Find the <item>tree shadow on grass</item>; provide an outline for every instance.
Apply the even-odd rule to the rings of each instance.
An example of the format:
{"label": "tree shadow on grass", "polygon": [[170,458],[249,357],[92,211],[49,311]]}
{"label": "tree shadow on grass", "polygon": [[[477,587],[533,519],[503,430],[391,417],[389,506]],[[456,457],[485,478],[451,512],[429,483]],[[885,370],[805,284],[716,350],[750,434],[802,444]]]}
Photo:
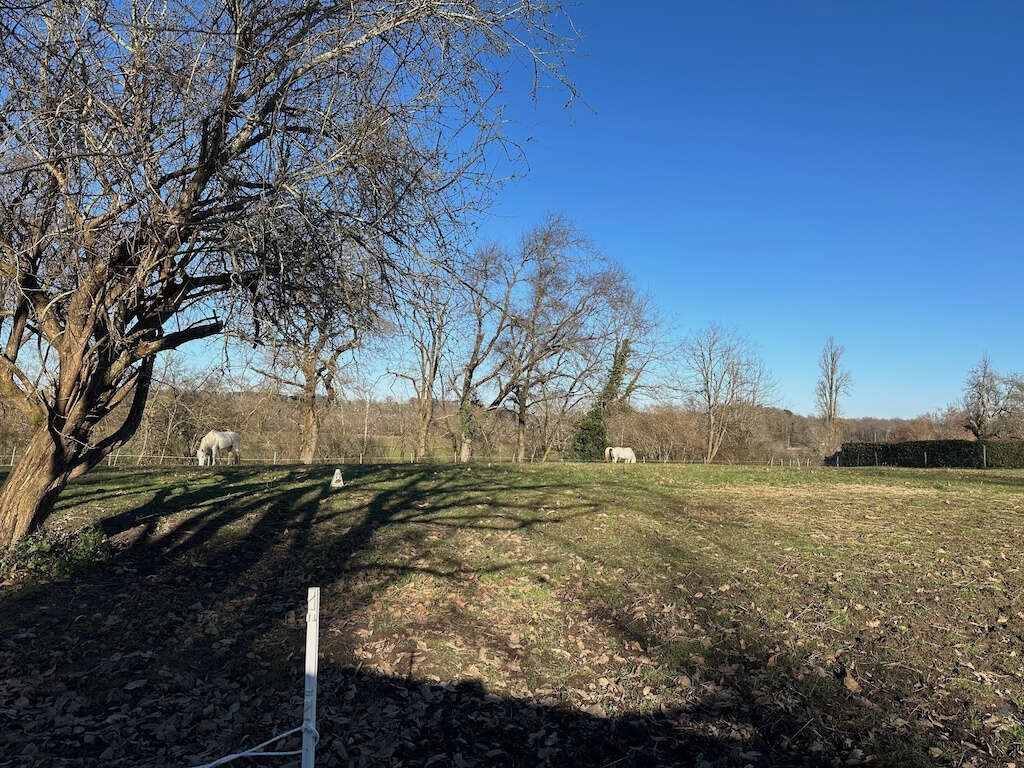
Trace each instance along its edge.
{"label": "tree shadow on grass", "polygon": [[[190,479],[167,482],[149,500],[100,521],[123,546],[115,563],[65,582],[26,586],[0,593],[0,711],[4,720],[0,766],[191,765],[213,759],[300,724],[305,587],[323,587],[318,766],[520,766],[819,765],[826,760],[781,735],[798,733],[803,724],[771,699],[702,703],[694,707],[608,717],[580,711],[548,691],[520,698],[490,695],[474,682],[443,684],[414,675],[412,650],[408,670],[387,675],[362,670],[353,616],[414,574],[424,573],[454,584],[502,572],[504,564],[466,569],[453,542],[469,528],[522,532],[593,514],[599,505],[578,494],[546,514],[528,508],[536,494],[562,489],[497,468],[475,484],[459,468],[362,466],[348,470],[345,495],[333,498],[328,486],[332,468],[284,468],[268,483],[265,472],[243,468],[220,469],[213,484]],[[80,498],[101,492],[108,480],[98,474]]]}

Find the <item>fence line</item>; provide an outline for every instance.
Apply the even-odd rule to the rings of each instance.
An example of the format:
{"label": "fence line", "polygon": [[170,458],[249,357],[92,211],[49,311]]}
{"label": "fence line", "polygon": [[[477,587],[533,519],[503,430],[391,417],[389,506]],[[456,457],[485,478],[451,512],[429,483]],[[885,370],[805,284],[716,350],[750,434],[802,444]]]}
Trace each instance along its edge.
{"label": "fence line", "polygon": [[[316,457],[313,464],[397,464],[410,463],[433,464],[461,464],[504,463],[508,464],[529,463],[557,464],[562,463],[606,463],[603,459],[584,460],[559,458],[547,461],[533,458],[523,462],[512,456],[474,456],[467,462],[459,462],[449,457],[436,456],[417,459],[411,455],[387,456],[368,456],[364,454],[354,454],[350,456]],[[115,452],[109,455],[105,462],[108,467],[124,466],[123,462],[131,462],[143,466],[161,466],[196,465],[198,460],[195,455],[135,454]],[[824,466],[823,461],[797,457],[776,457],[770,454],[764,463],[766,467],[811,467]],[[280,458],[275,451],[271,457],[264,456],[243,458],[239,461],[242,465],[265,466],[297,464],[303,463],[297,458],[291,460]],[[644,457],[639,459],[637,463],[663,465],[701,465],[706,463],[701,458],[689,459],[648,459]],[[713,465],[757,466],[759,462],[712,461]],[[17,455],[17,448],[13,448],[8,465],[14,466]]]}
{"label": "fence line", "polygon": [[[314,768],[315,748],[320,736],[316,729],[316,701],[318,666],[319,609],[320,592],[319,587],[309,587],[307,594],[306,635],[304,681],[303,725],[279,734],[249,749],[227,755],[194,767],[198,768],[214,768],[244,757],[272,757],[301,756],[301,768]],[[261,751],[266,747],[299,732],[303,733],[301,750],[283,751]]]}
{"label": "fence line", "polygon": [[[481,464],[486,463],[509,464],[598,464],[607,463],[602,459],[583,460],[558,458],[549,460],[531,459],[522,462],[511,456],[472,456],[468,462],[456,461],[449,457],[428,457],[417,459],[411,456],[352,456],[340,456],[316,457],[311,465],[336,464]],[[106,465],[121,467],[133,462],[146,466],[159,466],[164,463],[169,466],[197,465],[197,457],[189,455],[181,456],[150,454],[135,454],[120,453],[109,455]],[[805,458],[769,456],[762,464],[769,468],[803,468],[824,466],[823,461]],[[275,456],[243,457],[239,464],[254,466],[296,465],[304,463],[299,459]],[[639,458],[636,463],[658,465],[706,465],[702,459],[655,459]],[[756,460],[742,461],[714,460],[711,464],[717,466],[758,466],[762,463]],[[228,466],[231,462],[225,461],[215,466]],[[153,460],[152,464],[145,461]]]}

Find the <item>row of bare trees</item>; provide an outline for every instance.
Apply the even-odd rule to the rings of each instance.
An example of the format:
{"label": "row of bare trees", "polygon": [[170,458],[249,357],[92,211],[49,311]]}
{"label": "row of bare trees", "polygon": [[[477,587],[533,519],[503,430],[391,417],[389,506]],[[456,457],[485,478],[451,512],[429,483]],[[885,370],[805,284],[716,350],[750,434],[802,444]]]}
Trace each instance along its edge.
{"label": "row of bare trees", "polygon": [[[599,387],[616,344],[628,337],[637,349],[629,364],[634,383],[658,353],[658,325],[620,267],[602,258],[566,217],[552,215],[524,234],[515,250],[493,244],[480,247],[449,271],[434,270],[416,276],[395,322],[399,337],[385,350],[390,360],[404,359],[408,364],[390,368],[395,376],[407,382],[413,393],[417,418],[417,456],[427,455],[429,431],[439,413],[438,402],[451,406],[440,410],[440,423],[458,459],[468,461],[487,421],[502,417],[515,422],[517,460],[523,461],[539,453],[542,458],[563,447],[568,434],[565,426],[582,402]],[[539,443],[528,447],[527,434],[539,423]]]}
{"label": "row of bare trees", "polygon": [[[537,461],[577,458],[572,440],[599,400],[606,404],[602,442],[631,445],[645,461],[707,461],[709,425],[727,425],[717,434],[715,462],[819,461],[832,438],[869,441],[944,439],[967,437],[968,412],[959,406],[909,419],[838,418],[834,427],[821,417],[802,416],[748,399],[712,399],[714,421],[708,418],[702,378],[684,367],[685,356],[678,354],[670,359],[680,367],[660,363],[637,380],[638,365],[629,379],[608,373],[609,362],[594,366],[593,386],[600,384],[602,391],[584,396],[572,407],[564,406],[565,391],[526,411],[526,430],[523,436],[514,399],[491,411],[475,409],[474,458]],[[246,460],[292,462],[308,458],[307,435],[302,431],[308,404],[297,386],[284,385],[277,376],[261,376],[263,351],[257,350],[250,366],[195,369],[196,360],[179,356],[162,360],[138,432],[121,450],[120,463],[158,463],[175,461],[194,452],[196,439],[211,426],[232,427],[244,432]],[[347,362],[338,370],[342,380],[329,407],[322,403],[315,460],[344,457],[348,460],[460,460],[458,401],[439,389],[426,398],[401,384],[411,381]],[[725,344],[721,339],[737,335],[719,328],[694,333],[686,347],[692,352],[705,347],[697,341],[711,342],[712,368],[742,370],[743,366],[718,360],[724,351],[749,347],[749,343]],[[7,412],[0,435],[0,452],[22,451],[31,433],[28,423]],[[390,345],[409,345],[398,333],[389,334],[390,343],[370,351],[394,362],[398,353]],[[442,344],[432,345],[437,354],[423,358],[443,371]],[[679,391],[669,391],[662,376],[671,369]],[[238,363],[246,350],[235,347],[228,356]],[[723,385],[708,392],[736,392],[741,387]],[[1021,436],[1004,420],[1005,437]],[[613,395],[604,391],[613,377],[616,381]],[[429,402],[431,419],[425,424],[423,417]],[[669,395],[657,401],[650,396],[656,392]],[[620,349],[612,350],[612,367]]]}
{"label": "row of bare trees", "polygon": [[[394,280],[359,248],[347,248],[343,237],[331,236],[330,221],[293,219],[268,247],[280,250],[292,270],[280,281],[286,287],[260,295],[237,337],[260,348],[262,361],[253,368],[278,393],[295,401],[300,417],[295,425],[301,438],[300,460],[310,464],[317,455],[322,422],[338,401],[341,386],[380,370],[375,383],[388,378],[402,382],[416,408],[416,457],[436,452],[431,428],[441,426],[457,458],[468,462],[485,423],[499,417],[515,422],[518,460],[528,459],[527,434],[542,413],[541,456],[548,456],[566,437],[565,425],[581,402],[595,390],[615,346],[630,339],[630,394],[639,387],[641,374],[657,353],[657,327],[644,301],[636,296],[624,271],[601,256],[565,216],[551,215],[523,235],[516,249],[493,244],[407,264]],[[362,360],[364,373],[351,377],[350,370],[355,360]]]}

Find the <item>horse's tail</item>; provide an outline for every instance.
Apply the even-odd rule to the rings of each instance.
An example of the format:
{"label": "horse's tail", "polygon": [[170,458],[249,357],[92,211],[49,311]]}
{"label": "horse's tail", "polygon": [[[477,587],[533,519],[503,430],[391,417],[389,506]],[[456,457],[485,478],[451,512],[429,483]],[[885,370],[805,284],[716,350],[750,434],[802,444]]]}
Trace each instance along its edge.
{"label": "horse's tail", "polygon": [[605,452],[605,461],[607,462],[611,461],[612,447],[606,447]]}

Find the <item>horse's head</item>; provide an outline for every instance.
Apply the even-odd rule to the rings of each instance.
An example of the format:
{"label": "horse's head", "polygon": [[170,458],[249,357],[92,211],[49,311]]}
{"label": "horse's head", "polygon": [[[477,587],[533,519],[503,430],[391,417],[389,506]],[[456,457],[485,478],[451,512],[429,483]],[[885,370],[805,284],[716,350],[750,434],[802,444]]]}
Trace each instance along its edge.
{"label": "horse's head", "polygon": [[205,466],[208,453],[199,447],[196,452],[196,457],[198,461],[199,466]]}

